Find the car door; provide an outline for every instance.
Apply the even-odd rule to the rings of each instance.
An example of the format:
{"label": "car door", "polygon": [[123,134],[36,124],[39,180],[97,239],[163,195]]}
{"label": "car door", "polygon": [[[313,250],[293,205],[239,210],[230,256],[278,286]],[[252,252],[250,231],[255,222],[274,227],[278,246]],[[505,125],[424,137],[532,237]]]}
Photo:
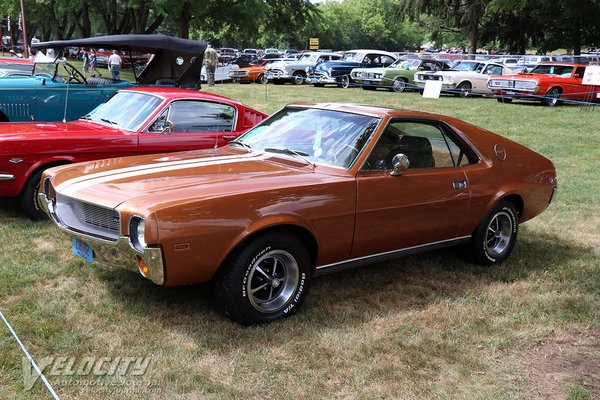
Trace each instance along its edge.
{"label": "car door", "polygon": [[501,65],[495,64],[489,64],[483,69],[482,73],[477,75],[472,81],[473,85],[473,89],[479,92],[484,92],[488,93],[492,91],[487,87],[487,81],[490,75],[503,75],[503,69]]}
{"label": "car door", "polygon": [[[455,239],[464,223],[470,200],[470,190],[466,176],[461,166],[474,162],[477,158],[454,138],[450,129],[434,121],[426,120],[400,120],[390,122],[357,176],[357,207],[352,258],[361,257]],[[391,176],[392,158],[397,153],[404,153],[412,165],[399,176]]]}
{"label": "car door", "polygon": [[171,103],[155,120],[149,127],[140,134],[138,148],[140,153],[150,153],[220,147],[238,136],[240,132],[235,132],[237,124],[238,113],[236,108],[230,104],[199,100],[178,100]]}
{"label": "car door", "polygon": [[583,77],[585,73],[585,67],[577,67],[573,72],[570,77],[564,79],[563,92],[562,97],[575,99],[576,98],[584,98],[589,88],[583,85]]}

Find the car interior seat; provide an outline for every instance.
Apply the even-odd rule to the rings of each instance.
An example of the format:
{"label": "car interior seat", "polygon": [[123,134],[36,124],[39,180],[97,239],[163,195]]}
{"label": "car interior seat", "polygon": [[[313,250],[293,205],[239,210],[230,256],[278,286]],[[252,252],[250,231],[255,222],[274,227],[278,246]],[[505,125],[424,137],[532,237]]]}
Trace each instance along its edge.
{"label": "car interior seat", "polygon": [[435,161],[431,144],[428,138],[415,136],[403,135],[400,139],[398,146],[389,153],[386,158],[386,164],[393,167],[392,160],[394,156],[401,153],[407,156],[410,163],[409,168],[430,168],[435,167]]}

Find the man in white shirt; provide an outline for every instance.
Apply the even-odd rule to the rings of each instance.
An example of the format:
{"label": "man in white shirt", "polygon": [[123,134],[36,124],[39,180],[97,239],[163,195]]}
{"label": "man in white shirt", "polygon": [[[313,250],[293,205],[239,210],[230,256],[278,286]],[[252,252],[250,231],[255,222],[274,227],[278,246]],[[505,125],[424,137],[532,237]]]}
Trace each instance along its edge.
{"label": "man in white shirt", "polygon": [[113,54],[109,57],[108,62],[108,68],[111,73],[112,77],[112,79],[119,80],[120,78],[120,72],[122,60],[120,56],[118,54],[116,50],[113,50]]}

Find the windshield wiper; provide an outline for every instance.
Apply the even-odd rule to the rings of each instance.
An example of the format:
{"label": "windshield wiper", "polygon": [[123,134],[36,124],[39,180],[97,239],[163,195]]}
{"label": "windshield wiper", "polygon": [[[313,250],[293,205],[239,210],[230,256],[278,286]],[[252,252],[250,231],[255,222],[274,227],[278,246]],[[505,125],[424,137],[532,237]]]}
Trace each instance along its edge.
{"label": "windshield wiper", "polygon": [[117,125],[117,122],[110,120],[106,118],[101,118],[101,121],[114,125]]}
{"label": "windshield wiper", "polygon": [[85,115],[85,116],[80,117],[80,119],[85,120],[92,120],[92,119],[89,115]]}
{"label": "windshield wiper", "polygon": [[246,149],[251,150],[251,146],[241,141],[237,140],[232,140],[228,142],[228,146],[230,144],[239,145]]}
{"label": "windshield wiper", "polygon": [[315,164],[307,158],[309,154],[303,151],[296,150],[288,148],[265,148],[264,151],[267,152],[279,153],[283,154],[292,155],[299,157],[302,159],[314,168]]}

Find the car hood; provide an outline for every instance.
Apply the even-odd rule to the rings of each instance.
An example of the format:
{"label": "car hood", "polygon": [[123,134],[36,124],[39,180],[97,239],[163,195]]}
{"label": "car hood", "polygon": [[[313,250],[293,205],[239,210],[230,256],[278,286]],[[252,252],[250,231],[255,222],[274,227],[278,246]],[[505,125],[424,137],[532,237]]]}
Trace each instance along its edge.
{"label": "car hood", "polygon": [[216,149],[110,159],[77,164],[65,167],[58,167],[50,170],[53,177],[52,184],[61,195],[110,208],[115,208],[125,202],[137,210],[151,212],[161,206],[183,201],[209,199],[244,192],[255,192],[259,189],[274,189],[287,186],[300,186],[299,180],[311,177],[311,183],[314,183],[315,170],[303,161],[275,154],[258,151],[248,152],[239,148],[225,147]]}
{"label": "car hood", "polygon": [[359,62],[347,61],[327,61],[329,62],[324,62],[317,65],[315,69],[319,71],[326,71],[330,68],[336,69],[340,68],[341,69],[350,69],[360,67],[363,65]]}
{"label": "car hood", "polygon": [[62,122],[27,122],[3,123],[0,132],[0,154],[6,153],[15,154],[31,154],[33,150],[37,153],[44,151],[39,146],[40,141],[48,142],[50,141],[54,142],[51,147],[57,149],[59,145],[58,139],[67,139],[70,137],[89,137],[101,135],[104,136],[116,129],[101,124],[88,121],[78,120],[64,123]]}

